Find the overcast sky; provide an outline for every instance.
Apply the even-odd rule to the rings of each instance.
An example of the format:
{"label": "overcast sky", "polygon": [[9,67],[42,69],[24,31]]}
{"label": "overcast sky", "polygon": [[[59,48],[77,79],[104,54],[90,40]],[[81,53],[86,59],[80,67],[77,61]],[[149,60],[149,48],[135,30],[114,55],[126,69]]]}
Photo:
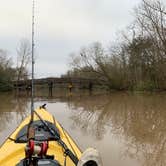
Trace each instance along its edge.
{"label": "overcast sky", "polygon": [[[72,52],[78,51],[82,46],[86,46],[93,42],[98,41],[102,42],[104,45],[108,45],[110,41],[114,40],[116,37],[116,32],[122,30],[133,21],[132,10],[141,0],[36,0],[35,17],[35,41],[36,57],[35,75],[36,77],[59,76],[67,71],[69,56]],[[0,0],[0,49],[8,50],[9,55],[13,58],[14,62],[16,62],[16,49],[19,45],[19,41],[23,38],[31,39],[31,14],[32,10],[31,7],[32,3],[31,0]]]}

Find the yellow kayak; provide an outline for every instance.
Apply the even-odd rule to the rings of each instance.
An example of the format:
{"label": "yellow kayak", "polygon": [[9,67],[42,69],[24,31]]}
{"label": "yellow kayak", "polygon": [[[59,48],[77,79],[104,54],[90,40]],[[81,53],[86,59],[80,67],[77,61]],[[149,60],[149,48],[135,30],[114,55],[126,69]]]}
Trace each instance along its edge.
{"label": "yellow kayak", "polygon": [[[43,107],[42,107],[34,111],[33,116],[33,121],[30,125],[31,116],[28,116],[18,127],[7,139],[3,144],[0,149],[0,166],[18,166],[34,165],[31,163],[36,163],[36,165],[47,166],[59,166],[63,165],[69,166],[73,166],[77,165],[78,161],[80,158],[82,153],[76,144],[69,135],[63,128],[47,110]],[[27,133],[30,127],[28,126],[33,126],[34,138],[29,137]]]}

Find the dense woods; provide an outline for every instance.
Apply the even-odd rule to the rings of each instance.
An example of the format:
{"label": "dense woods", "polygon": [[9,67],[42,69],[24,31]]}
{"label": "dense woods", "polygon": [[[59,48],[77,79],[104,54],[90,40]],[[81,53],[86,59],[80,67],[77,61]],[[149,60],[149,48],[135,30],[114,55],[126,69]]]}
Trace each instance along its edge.
{"label": "dense woods", "polygon": [[96,78],[98,81],[103,82],[107,85],[107,88],[121,90],[125,89],[136,90],[158,90],[156,89],[165,90],[166,88],[166,12],[165,5],[159,0],[154,1],[148,0],[142,0],[141,4],[134,9],[134,16],[135,20],[125,31],[121,33],[120,39],[118,43],[110,45],[109,48],[104,48],[101,43],[97,42],[83,48],[77,53],[72,53],[70,62],[71,70],[65,75],[72,77],[77,77]]}

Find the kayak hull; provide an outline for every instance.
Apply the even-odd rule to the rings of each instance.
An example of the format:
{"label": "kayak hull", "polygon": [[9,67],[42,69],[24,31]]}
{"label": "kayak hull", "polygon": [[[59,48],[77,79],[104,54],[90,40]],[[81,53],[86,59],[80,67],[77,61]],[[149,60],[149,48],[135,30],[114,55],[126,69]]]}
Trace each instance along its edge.
{"label": "kayak hull", "polygon": [[[0,149],[0,165],[7,166],[14,166],[18,164],[21,160],[25,158],[25,151],[26,143],[16,143],[16,139],[18,134],[22,128],[29,124],[31,116],[28,116],[18,127],[6,140],[3,144]],[[61,140],[62,140],[73,153],[78,159],[80,158],[82,153],[81,151],[73,140],[69,135],[63,128],[55,119],[54,117],[43,108],[40,108],[36,110],[36,113],[45,121],[47,121],[55,125],[59,132]],[[64,162],[66,162],[66,165],[69,166],[73,166],[75,165],[69,157],[65,157],[64,153],[64,149],[60,146],[58,142],[54,140],[50,140],[52,141],[49,141],[49,145],[47,153],[49,155],[54,155],[54,158],[61,164],[59,165],[64,165]],[[34,115],[34,121],[38,121],[40,120],[38,116],[35,113]]]}

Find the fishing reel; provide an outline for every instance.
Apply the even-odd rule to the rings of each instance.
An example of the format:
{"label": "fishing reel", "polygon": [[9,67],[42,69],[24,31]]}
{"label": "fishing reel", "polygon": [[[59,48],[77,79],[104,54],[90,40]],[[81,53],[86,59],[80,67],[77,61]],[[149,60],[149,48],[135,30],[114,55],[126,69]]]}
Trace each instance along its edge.
{"label": "fishing reel", "polygon": [[48,142],[46,141],[35,141],[34,139],[30,139],[27,144],[25,148],[25,156],[26,154],[25,158],[20,161],[16,166],[60,166],[59,162],[56,160],[54,160],[54,156],[47,155],[48,146]]}
{"label": "fishing reel", "polygon": [[48,148],[48,142],[46,141],[40,142],[34,141],[32,138],[27,144],[25,148],[25,153],[27,158],[29,158],[33,156],[36,156],[41,157],[46,156]]}
{"label": "fishing reel", "polygon": [[25,149],[25,154],[26,158],[30,158],[34,156],[41,157],[46,156],[48,148],[48,141],[35,141],[35,130],[33,126],[30,126],[28,132],[28,137],[29,141],[28,141],[26,146]]}

